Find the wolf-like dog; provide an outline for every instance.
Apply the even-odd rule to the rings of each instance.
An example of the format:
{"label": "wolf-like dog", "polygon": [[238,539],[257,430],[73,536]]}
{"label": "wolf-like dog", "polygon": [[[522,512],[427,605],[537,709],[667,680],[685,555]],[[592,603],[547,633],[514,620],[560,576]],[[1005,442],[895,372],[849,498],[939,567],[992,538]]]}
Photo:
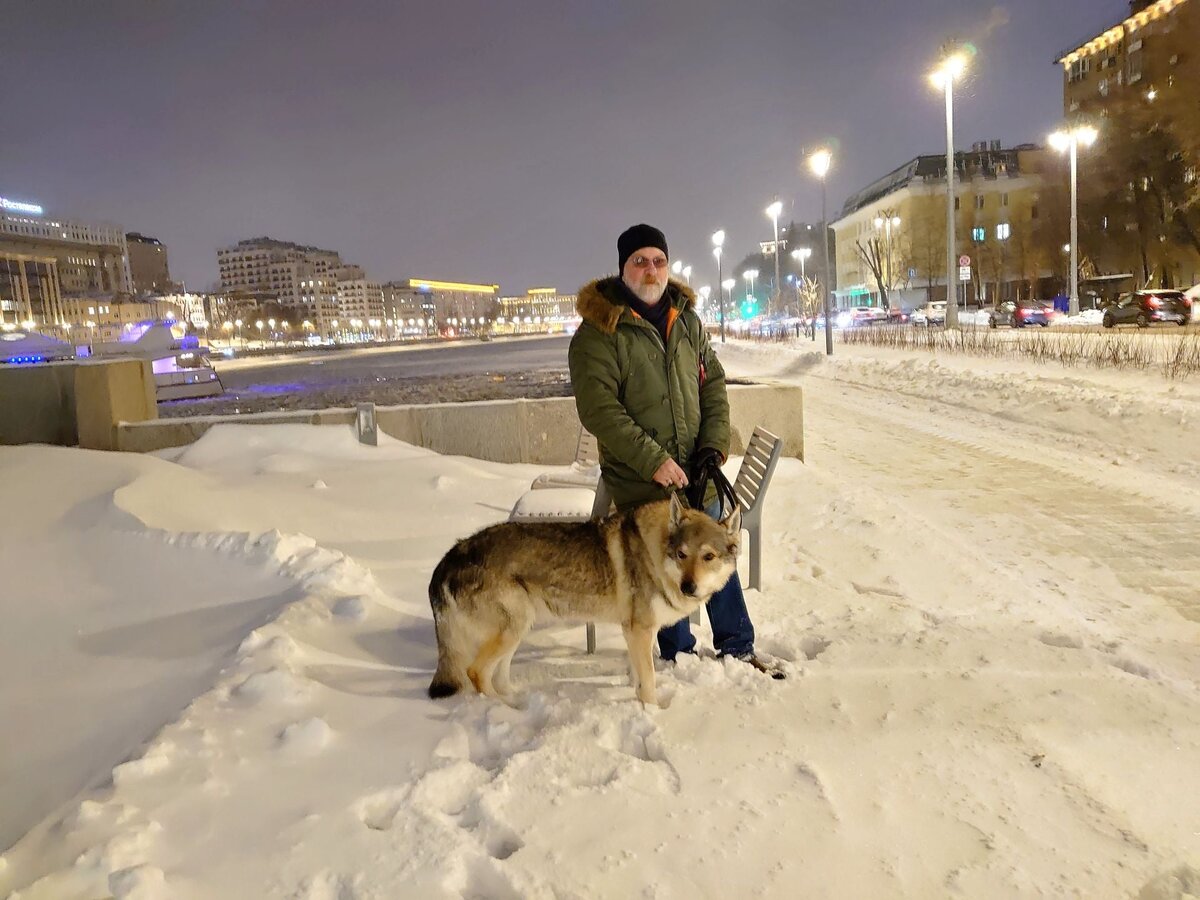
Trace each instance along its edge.
{"label": "wolf-like dog", "polygon": [[734,572],[740,545],[740,508],[718,523],[703,512],[687,509],[674,494],[671,499],[653,502],[588,523],[502,523],[455,543],[435,568],[428,588],[438,643],[438,666],[428,690],[430,698],[448,697],[470,685],[483,694],[511,702],[510,660],[535,620],[556,619],[617,623],[624,631],[636,697],[645,704],[657,704],[652,647],[656,631],[689,615],[725,585]]}

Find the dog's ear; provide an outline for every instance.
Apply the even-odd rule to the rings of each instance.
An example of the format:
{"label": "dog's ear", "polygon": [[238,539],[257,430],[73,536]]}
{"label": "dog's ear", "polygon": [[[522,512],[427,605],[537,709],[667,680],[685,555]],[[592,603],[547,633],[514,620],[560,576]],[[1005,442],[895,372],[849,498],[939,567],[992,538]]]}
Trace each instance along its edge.
{"label": "dog's ear", "polygon": [[670,495],[669,505],[669,526],[673,532],[679,527],[683,514],[684,508],[680,500],[680,493],[672,491]]}
{"label": "dog's ear", "polygon": [[741,526],[741,506],[736,504],[734,510],[724,519],[720,523],[734,536],[740,536]]}

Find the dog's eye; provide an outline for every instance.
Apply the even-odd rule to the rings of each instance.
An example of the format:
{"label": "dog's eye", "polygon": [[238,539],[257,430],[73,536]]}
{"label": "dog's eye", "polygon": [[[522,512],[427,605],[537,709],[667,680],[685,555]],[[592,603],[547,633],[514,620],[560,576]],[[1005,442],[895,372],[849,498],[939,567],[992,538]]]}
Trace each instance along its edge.
{"label": "dog's eye", "polygon": [[704,555],[704,561],[711,562],[715,557],[715,553],[709,552]]}
{"label": "dog's eye", "polygon": [[685,560],[687,557],[687,552],[682,549],[677,551],[676,555],[679,560]]}

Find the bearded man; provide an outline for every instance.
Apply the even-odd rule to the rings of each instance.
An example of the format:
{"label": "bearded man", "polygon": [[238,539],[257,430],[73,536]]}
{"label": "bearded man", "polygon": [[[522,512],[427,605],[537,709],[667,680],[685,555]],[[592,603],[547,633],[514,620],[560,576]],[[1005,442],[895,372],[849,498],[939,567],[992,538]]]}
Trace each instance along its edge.
{"label": "bearded man", "polygon": [[[724,372],[695,310],[695,295],[688,286],[670,279],[668,245],[662,231],[644,223],[625,230],[617,241],[620,274],[593,281],[578,291],[577,309],[583,320],[569,347],[569,365],[580,422],[599,442],[602,477],[619,510],[667,497],[688,485],[688,470],[698,471],[711,461],[725,462],[730,440],[729,407]],[[787,676],[779,664],[754,652],[754,632],[737,572],[706,605],[718,655],[736,658],[779,680]],[[678,653],[695,653],[696,642],[687,618],[658,632],[661,658],[672,662]],[[721,501],[710,485],[704,511],[718,520],[722,518]]]}

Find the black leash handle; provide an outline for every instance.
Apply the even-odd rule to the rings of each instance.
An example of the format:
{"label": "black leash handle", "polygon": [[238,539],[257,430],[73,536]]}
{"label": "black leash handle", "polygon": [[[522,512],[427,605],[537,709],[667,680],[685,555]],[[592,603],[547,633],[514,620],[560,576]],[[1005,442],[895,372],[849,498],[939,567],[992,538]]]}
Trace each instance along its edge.
{"label": "black leash handle", "polygon": [[703,467],[689,483],[686,492],[688,503],[692,509],[704,510],[704,498],[710,479],[714,482],[721,502],[724,515],[730,514],[740,506],[735,490],[715,460]]}

